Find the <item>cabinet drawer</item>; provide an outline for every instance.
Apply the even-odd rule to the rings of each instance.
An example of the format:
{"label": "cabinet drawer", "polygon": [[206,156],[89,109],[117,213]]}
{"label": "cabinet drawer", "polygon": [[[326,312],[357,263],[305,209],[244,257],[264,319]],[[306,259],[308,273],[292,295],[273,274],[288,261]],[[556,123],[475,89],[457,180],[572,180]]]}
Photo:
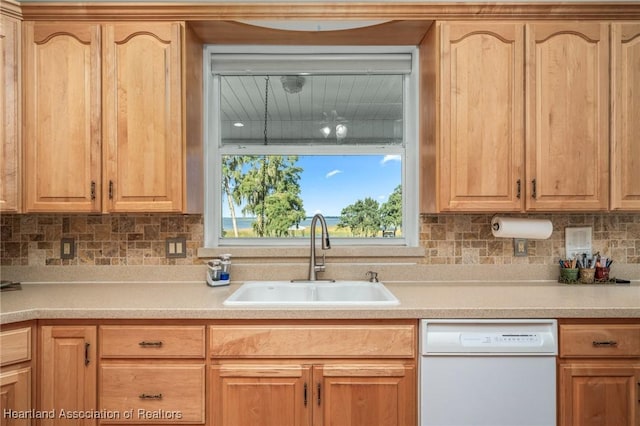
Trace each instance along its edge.
{"label": "cabinet drawer", "polygon": [[219,358],[259,358],[284,357],[323,358],[327,357],[350,358],[414,358],[416,350],[416,334],[414,325],[349,325],[341,326],[331,325],[327,326],[319,325],[253,325],[241,326],[227,325],[210,327],[211,356]]}
{"label": "cabinet drawer", "polygon": [[640,325],[631,324],[627,325],[590,325],[586,324],[574,325],[565,324],[560,326],[560,357],[640,357]]}
{"label": "cabinet drawer", "polygon": [[163,364],[107,365],[103,364],[100,369],[101,382],[100,401],[101,409],[114,414],[113,418],[103,419],[100,423],[146,423],[159,424],[204,423],[205,373],[205,365],[171,365]]}
{"label": "cabinet drawer", "polygon": [[19,329],[0,332],[0,364],[2,366],[29,360],[31,359],[31,328],[28,327]]}
{"label": "cabinet drawer", "polygon": [[101,358],[205,358],[205,326],[102,326],[100,328]]}

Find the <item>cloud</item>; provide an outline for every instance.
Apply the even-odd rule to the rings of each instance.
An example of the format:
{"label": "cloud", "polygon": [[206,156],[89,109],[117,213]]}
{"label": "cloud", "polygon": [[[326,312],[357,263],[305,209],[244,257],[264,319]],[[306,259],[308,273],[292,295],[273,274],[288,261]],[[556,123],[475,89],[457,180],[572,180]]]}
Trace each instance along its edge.
{"label": "cloud", "polygon": [[401,156],[399,155],[385,155],[383,159],[381,160],[380,164],[384,165],[385,164],[388,162],[392,161],[396,161],[400,162],[401,160]]}
{"label": "cloud", "polygon": [[327,173],[325,177],[327,178],[327,179],[332,177],[338,174],[343,173],[341,170],[337,169],[336,169]]}

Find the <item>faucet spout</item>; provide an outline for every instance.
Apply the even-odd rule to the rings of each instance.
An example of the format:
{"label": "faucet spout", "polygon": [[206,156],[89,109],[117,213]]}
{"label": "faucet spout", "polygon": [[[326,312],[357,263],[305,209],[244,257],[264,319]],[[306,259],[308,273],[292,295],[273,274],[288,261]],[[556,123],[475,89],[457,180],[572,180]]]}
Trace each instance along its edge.
{"label": "faucet spout", "polygon": [[323,272],[325,269],[324,253],[322,263],[317,262],[315,237],[316,239],[316,225],[319,220],[321,227],[321,246],[322,250],[327,250],[331,248],[329,236],[326,221],[323,215],[318,213],[313,216],[310,228],[310,257],[309,274],[308,281],[317,281],[317,272]]}

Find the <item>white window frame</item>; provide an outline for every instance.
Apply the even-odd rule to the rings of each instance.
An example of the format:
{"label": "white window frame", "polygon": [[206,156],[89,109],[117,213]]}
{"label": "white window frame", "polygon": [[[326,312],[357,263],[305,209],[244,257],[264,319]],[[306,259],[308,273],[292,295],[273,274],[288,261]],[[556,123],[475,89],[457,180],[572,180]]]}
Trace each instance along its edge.
{"label": "white window frame", "polygon": [[[367,147],[357,146],[342,146],[339,153],[349,154],[371,155],[404,154],[402,165],[403,211],[403,236],[399,238],[377,238],[373,240],[366,238],[331,238],[332,245],[359,246],[395,246],[418,247],[419,241],[418,183],[419,175],[419,54],[416,46],[313,46],[314,54],[341,54],[366,53],[376,55],[400,53],[409,53],[412,57],[410,74],[405,75],[404,88],[404,113],[403,128],[404,146]],[[243,53],[250,54],[303,54],[309,51],[309,46],[252,46],[208,45],[203,49],[204,103],[204,150],[205,172],[204,243],[206,248],[242,246],[308,246],[308,239],[272,238],[223,238],[220,234],[222,189],[221,178],[221,155],[245,153],[236,146],[221,147],[220,100],[220,78],[213,75],[211,67],[211,55],[216,54]],[[292,155],[326,154],[326,148],[315,146],[304,146],[292,152],[288,146],[251,146],[251,154]],[[255,74],[262,74],[258,69]]]}

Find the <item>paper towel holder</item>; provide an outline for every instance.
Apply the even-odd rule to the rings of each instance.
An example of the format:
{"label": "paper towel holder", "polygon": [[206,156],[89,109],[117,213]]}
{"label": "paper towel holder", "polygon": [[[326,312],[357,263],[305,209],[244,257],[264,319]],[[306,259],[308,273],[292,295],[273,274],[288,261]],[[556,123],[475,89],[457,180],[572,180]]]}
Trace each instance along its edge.
{"label": "paper towel holder", "polygon": [[551,235],[553,230],[553,226],[550,220],[546,219],[509,217],[504,217],[496,213],[491,220],[491,226],[493,237],[532,239],[548,239]]}

